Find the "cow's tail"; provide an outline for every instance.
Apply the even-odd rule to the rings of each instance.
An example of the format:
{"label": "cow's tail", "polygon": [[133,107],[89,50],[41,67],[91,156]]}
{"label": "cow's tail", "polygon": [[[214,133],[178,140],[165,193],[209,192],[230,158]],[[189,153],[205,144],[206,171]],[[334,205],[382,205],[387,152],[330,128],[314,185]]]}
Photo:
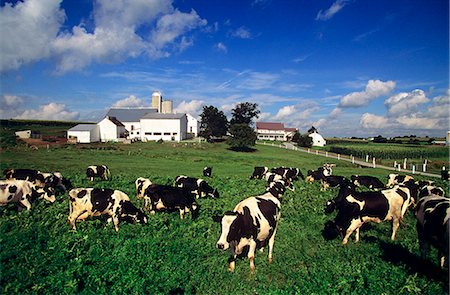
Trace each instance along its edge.
{"label": "cow's tail", "polygon": [[106,168],[106,175],[109,181],[110,179],[111,181],[111,174],[109,168]]}

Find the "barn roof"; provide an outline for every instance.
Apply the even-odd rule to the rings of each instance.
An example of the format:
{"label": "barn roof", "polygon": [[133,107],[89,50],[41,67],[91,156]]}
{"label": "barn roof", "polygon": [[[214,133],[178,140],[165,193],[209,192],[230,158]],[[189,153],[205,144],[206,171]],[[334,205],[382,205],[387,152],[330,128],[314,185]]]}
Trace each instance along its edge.
{"label": "barn roof", "polygon": [[141,118],[144,119],[180,119],[184,116],[186,116],[186,114],[184,113],[166,114],[160,113],[148,113]]}
{"label": "barn roof", "polygon": [[285,130],[284,124],[283,123],[279,123],[263,122],[256,122],[256,129],[274,130]]}
{"label": "barn roof", "polygon": [[79,124],[69,129],[68,131],[90,131],[97,127],[97,124]]}
{"label": "barn roof", "polygon": [[145,115],[149,113],[156,113],[158,109],[152,108],[111,108],[105,116],[116,117],[119,121],[124,122],[139,122],[141,118]]}
{"label": "barn roof", "polygon": [[124,127],[123,123],[121,122],[115,117],[108,116],[107,118],[113,123],[117,126],[122,127]]}

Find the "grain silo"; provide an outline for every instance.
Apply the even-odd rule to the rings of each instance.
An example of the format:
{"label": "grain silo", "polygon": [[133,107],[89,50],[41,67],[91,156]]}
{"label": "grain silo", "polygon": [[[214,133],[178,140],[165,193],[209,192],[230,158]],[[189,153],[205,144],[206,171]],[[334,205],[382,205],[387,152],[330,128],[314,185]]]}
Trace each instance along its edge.
{"label": "grain silo", "polygon": [[161,113],[168,114],[169,114],[173,113],[173,102],[170,100],[164,100],[166,101],[162,101],[162,104]]}
{"label": "grain silo", "polygon": [[160,92],[156,91],[152,93],[152,108],[153,108],[157,109],[159,113],[161,113],[162,101],[162,96]]}

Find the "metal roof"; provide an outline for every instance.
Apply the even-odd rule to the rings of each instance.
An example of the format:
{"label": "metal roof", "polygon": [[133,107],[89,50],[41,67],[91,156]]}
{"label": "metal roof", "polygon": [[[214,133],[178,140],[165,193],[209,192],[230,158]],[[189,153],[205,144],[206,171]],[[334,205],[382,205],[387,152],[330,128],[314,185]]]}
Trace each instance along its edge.
{"label": "metal roof", "polygon": [[184,113],[166,114],[158,113],[148,113],[141,118],[144,119],[180,119],[184,116],[186,116],[186,114]]}
{"label": "metal roof", "polygon": [[68,131],[90,131],[97,127],[97,124],[79,124],[69,129]]}
{"label": "metal roof", "polygon": [[156,113],[158,109],[150,108],[111,108],[106,115],[107,116],[111,117],[115,117],[121,122],[139,122],[142,117],[147,114],[152,113]]}

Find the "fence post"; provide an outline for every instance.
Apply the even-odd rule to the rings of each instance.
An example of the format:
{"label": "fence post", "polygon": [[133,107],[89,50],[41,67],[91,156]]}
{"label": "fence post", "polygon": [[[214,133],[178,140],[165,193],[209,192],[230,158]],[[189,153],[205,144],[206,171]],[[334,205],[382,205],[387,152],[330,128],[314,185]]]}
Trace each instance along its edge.
{"label": "fence post", "polygon": [[426,172],[427,166],[427,161],[429,160],[425,159],[425,162],[423,164],[423,172]]}
{"label": "fence post", "polygon": [[318,155],[318,150],[316,150],[316,155]]}
{"label": "fence post", "polygon": [[394,161],[394,168],[397,167],[397,161]]}
{"label": "fence post", "polygon": [[412,165],[412,174],[415,174],[415,165]]}
{"label": "fence post", "polygon": [[340,154],[338,154],[337,157],[338,160],[340,160]]}
{"label": "fence post", "polygon": [[355,157],[354,156],[350,157],[352,158],[351,161],[352,159],[352,164],[356,163],[355,162]]}
{"label": "fence post", "polygon": [[405,158],[404,161],[403,165],[403,169],[406,169],[407,163],[407,158]]}
{"label": "fence post", "polygon": [[309,155],[310,152],[310,149],[308,147],[307,151]]}
{"label": "fence post", "polygon": [[328,152],[325,153],[326,157],[328,157]]}
{"label": "fence post", "polygon": [[369,155],[366,155],[366,162],[370,161],[369,160]]}
{"label": "fence post", "polygon": [[373,168],[376,168],[376,160],[374,156],[373,161]]}
{"label": "fence post", "polygon": [[401,164],[398,164],[398,171],[401,171]]}

